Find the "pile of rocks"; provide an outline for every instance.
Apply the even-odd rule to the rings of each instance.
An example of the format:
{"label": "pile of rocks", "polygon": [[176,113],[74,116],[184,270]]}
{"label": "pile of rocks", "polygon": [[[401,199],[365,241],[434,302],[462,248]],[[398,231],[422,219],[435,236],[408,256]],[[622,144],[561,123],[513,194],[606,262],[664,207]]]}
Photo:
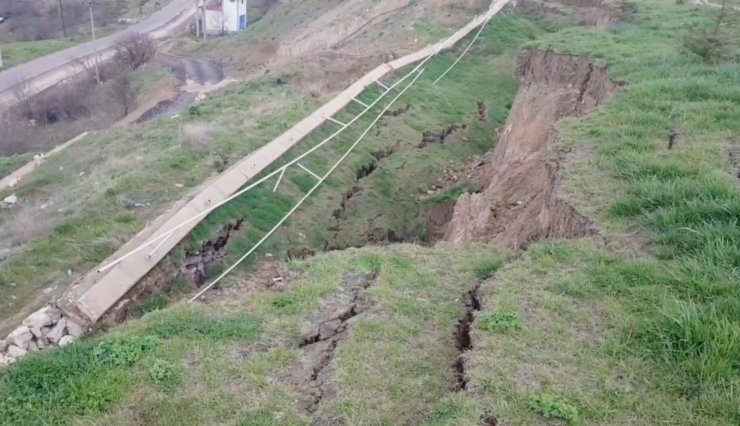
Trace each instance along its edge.
{"label": "pile of rocks", "polygon": [[11,332],[4,340],[0,340],[0,366],[11,364],[28,353],[46,349],[51,347],[68,345],[82,335],[84,329],[77,322],[63,315],[60,310],[52,306],[47,306],[37,311],[26,318],[21,325]]}

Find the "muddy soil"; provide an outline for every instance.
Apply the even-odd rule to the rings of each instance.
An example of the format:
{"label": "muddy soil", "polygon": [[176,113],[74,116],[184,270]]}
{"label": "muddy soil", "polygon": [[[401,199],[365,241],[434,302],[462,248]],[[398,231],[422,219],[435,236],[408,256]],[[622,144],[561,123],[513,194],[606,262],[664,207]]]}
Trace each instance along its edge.
{"label": "muddy soil", "polygon": [[734,144],[727,147],[728,156],[735,169],[734,173],[737,178],[740,179],[740,144]]}
{"label": "muddy soil", "polygon": [[444,240],[460,243],[466,241],[494,241],[511,248],[525,248],[534,241],[555,238],[572,238],[587,235],[593,231],[588,220],[573,209],[559,195],[560,175],[557,155],[550,152],[550,148],[557,138],[557,122],[566,117],[581,117],[606,102],[617,89],[608,77],[606,68],[586,58],[543,51],[528,51],[518,57],[517,73],[521,86],[504,129],[487,165],[487,186],[480,194],[464,194],[456,202],[452,216],[445,229]]}

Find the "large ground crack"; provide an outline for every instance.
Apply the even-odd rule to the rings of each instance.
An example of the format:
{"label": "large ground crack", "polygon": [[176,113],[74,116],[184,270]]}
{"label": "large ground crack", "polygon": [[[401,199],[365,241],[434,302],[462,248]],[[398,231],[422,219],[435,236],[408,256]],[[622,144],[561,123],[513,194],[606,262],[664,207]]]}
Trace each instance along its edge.
{"label": "large ground crack", "polygon": [[296,385],[303,397],[300,403],[300,408],[305,412],[311,414],[317,410],[321,402],[333,392],[329,385],[332,374],[331,363],[335,356],[338,345],[345,337],[347,331],[355,319],[373,307],[374,303],[367,296],[365,291],[375,284],[378,275],[374,274],[345,274],[342,279],[341,291],[334,297],[326,301],[321,311],[316,315],[309,332],[305,333],[298,343],[299,347],[304,349],[304,363],[296,373]]}
{"label": "large ground crack", "polygon": [[474,318],[474,313],[482,308],[478,296],[478,292],[481,285],[479,281],[471,291],[466,292],[463,298],[466,310],[464,314],[458,321],[455,333],[455,346],[459,353],[453,364],[453,368],[455,373],[455,389],[458,391],[463,391],[467,388],[468,379],[466,373],[466,353],[474,348],[471,336],[471,329]]}

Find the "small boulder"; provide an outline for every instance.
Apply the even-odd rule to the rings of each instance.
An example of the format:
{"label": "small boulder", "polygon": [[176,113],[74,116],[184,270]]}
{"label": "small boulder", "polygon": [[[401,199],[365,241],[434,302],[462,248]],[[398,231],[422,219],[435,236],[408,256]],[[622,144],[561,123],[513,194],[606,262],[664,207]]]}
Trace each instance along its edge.
{"label": "small boulder", "polygon": [[0,352],[4,352],[7,348],[8,347],[8,343],[4,342],[6,341],[2,339],[0,339]]}
{"label": "small boulder", "polygon": [[40,329],[46,326],[50,326],[56,323],[61,317],[61,311],[55,308],[50,306],[46,306],[30,315],[23,321],[23,325],[30,327],[34,327]]}
{"label": "small boulder", "polygon": [[6,356],[2,354],[0,354],[0,366],[6,366],[11,364],[15,362],[15,359],[9,356]]}
{"label": "small boulder", "polygon": [[45,339],[47,338],[40,338],[39,340],[38,338],[35,342],[39,350],[45,349],[48,345],[48,340]]}
{"label": "small boulder", "polygon": [[13,344],[16,346],[25,350],[33,339],[33,335],[30,330],[27,326],[20,326],[10,333],[7,338],[8,342]]}
{"label": "small boulder", "polygon": [[60,339],[58,345],[61,347],[66,346],[74,342],[75,340],[75,338],[74,337],[70,335],[66,335]]}
{"label": "small boulder", "polygon": [[6,355],[15,359],[22,357],[28,352],[24,349],[14,345],[10,345],[7,351]]}
{"label": "small boulder", "polygon": [[37,343],[35,341],[31,341],[27,349],[27,352],[38,352],[39,350]]}
{"label": "small boulder", "polygon": [[11,206],[17,203],[18,202],[18,198],[15,193],[4,198],[3,201],[7,206]]}
{"label": "small boulder", "polygon": [[34,327],[30,327],[30,331],[32,334],[36,339],[40,338],[44,336],[44,332],[43,329],[36,328]]}
{"label": "small boulder", "polygon": [[67,321],[67,330],[68,334],[76,338],[81,336],[83,332],[83,327],[74,321],[68,318]]}
{"label": "small boulder", "polygon": [[56,344],[64,337],[67,323],[66,319],[62,318],[57,323],[45,336],[51,343]]}

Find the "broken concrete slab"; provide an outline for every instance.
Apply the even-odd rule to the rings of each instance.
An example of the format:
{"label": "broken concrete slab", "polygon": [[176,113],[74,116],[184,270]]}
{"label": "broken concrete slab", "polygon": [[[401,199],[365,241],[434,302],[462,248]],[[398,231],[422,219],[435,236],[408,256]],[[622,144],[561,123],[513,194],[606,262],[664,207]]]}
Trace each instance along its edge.
{"label": "broken concrete slab", "polygon": [[14,345],[10,345],[7,351],[6,355],[15,359],[25,356],[28,352],[24,349]]}
{"label": "broken concrete slab", "polygon": [[40,309],[27,317],[21,324],[31,327],[40,329],[46,326],[50,326],[56,323],[60,319],[62,315],[60,310],[51,306],[47,306]]}
{"label": "broken concrete slab", "polygon": [[67,326],[67,330],[68,334],[76,338],[80,337],[83,333],[83,329],[81,325],[80,325],[74,321],[68,318],[66,326]]}
{"label": "broken concrete slab", "polygon": [[62,318],[45,336],[51,343],[56,344],[64,337],[66,329],[67,323],[66,319]]}
{"label": "broken concrete slab", "polygon": [[24,350],[27,348],[29,343],[33,340],[33,336],[30,330],[27,326],[20,326],[8,335],[7,340],[13,345],[20,348]]}

